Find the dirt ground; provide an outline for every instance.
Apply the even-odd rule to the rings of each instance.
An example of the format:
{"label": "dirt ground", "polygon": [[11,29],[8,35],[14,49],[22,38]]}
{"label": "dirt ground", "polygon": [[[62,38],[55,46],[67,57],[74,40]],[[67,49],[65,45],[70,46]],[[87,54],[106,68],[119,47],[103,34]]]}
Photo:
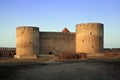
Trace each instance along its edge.
{"label": "dirt ground", "polygon": [[70,61],[48,62],[40,62],[24,63],[20,63],[6,64],[0,64],[0,80],[120,80],[120,61],[109,61],[91,60],[83,60],[81,61]]}

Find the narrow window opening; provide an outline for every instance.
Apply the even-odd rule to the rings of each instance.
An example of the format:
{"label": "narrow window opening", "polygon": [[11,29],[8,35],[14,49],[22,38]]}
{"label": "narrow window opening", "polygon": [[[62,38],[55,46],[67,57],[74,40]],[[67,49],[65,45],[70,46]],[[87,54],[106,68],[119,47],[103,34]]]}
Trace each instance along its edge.
{"label": "narrow window opening", "polygon": [[31,46],[32,44],[32,42],[28,42],[30,43]]}
{"label": "narrow window opening", "polygon": [[84,40],[81,41],[84,43]]}
{"label": "narrow window opening", "polygon": [[0,53],[0,57],[2,57],[2,53]]}
{"label": "narrow window opening", "polygon": [[90,35],[92,35],[92,32],[90,32]]}
{"label": "narrow window opening", "polygon": [[92,48],[95,48],[93,46],[92,44]]}

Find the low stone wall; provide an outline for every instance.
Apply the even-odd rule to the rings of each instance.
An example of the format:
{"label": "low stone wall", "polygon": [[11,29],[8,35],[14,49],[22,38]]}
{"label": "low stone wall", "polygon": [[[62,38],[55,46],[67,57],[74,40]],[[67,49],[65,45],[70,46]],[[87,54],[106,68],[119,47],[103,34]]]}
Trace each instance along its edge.
{"label": "low stone wall", "polygon": [[104,48],[104,53],[111,52],[120,52],[120,48]]}
{"label": "low stone wall", "polygon": [[0,58],[13,58],[16,53],[16,48],[12,48],[4,47],[0,47]]}

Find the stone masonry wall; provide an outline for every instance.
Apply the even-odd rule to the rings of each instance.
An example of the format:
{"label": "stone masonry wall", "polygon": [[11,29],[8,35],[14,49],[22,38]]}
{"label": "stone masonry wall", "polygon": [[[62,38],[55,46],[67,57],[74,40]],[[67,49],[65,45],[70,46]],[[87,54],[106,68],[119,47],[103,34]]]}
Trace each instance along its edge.
{"label": "stone masonry wall", "polygon": [[78,52],[91,53],[99,53],[103,52],[103,48],[104,40],[103,42],[104,38],[104,31],[103,24],[99,23],[88,23],[86,24],[80,24],[76,25],[76,52],[80,53]]}
{"label": "stone masonry wall", "polygon": [[39,28],[38,27],[34,27],[30,26],[32,27],[28,26],[20,26],[22,27],[17,27],[16,32],[16,53],[15,58],[36,58],[37,54],[39,54]]}
{"label": "stone masonry wall", "polygon": [[75,33],[71,33],[67,32],[69,33],[57,32],[41,32],[39,33],[40,35],[40,41],[39,39],[40,43],[40,53],[46,53],[44,54],[51,53],[56,54],[60,52],[75,52]]}
{"label": "stone masonry wall", "polygon": [[13,58],[16,53],[16,48],[3,47],[0,47],[0,58]]}

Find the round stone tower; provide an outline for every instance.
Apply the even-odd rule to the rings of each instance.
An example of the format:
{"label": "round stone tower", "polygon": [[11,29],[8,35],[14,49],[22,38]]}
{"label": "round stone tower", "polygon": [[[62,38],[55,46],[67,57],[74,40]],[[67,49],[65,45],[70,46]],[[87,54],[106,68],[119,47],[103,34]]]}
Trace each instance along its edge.
{"label": "round stone tower", "polygon": [[79,52],[84,53],[88,53],[86,54],[95,53],[99,53],[103,52],[103,45],[104,31],[104,27],[103,29],[104,25],[100,23],[87,23],[85,24],[77,24],[76,27],[76,53],[81,53]]}
{"label": "round stone tower", "polygon": [[16,55],[13,57],[18,58],[36,58],[37,56],[38,53],[39,55],[39,28],[38,27],[26,26],[19,26],[21,27],[17,27],[16,30]]}

